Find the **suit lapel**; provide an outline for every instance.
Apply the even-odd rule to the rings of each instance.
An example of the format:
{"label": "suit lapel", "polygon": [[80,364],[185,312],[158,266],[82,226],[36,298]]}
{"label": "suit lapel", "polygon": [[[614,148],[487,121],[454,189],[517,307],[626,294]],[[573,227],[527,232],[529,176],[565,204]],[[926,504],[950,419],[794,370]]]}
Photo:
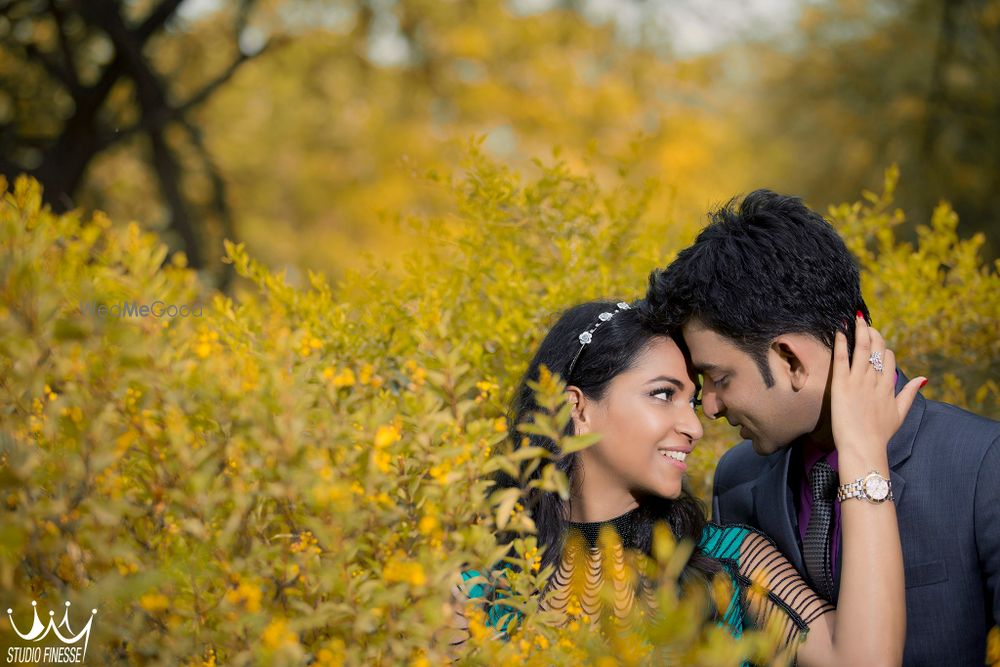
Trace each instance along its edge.
{"label": "suit lapel", "polygon": [[789,467],[791,458],[791,447],[773,456],[773,466],[758,478],[753,489],[754,507],[754,515],[761,530],[773,540],[779,549],[800,572],[804,571],[804,565],[793,522],[793,509],[788,482]]}
{"label": "suit lapel", "polygon": [[[894,498],[898,508],[904,489],[905,481],[899,473],[899,468],[911,455],[914,442],[917,433],[926,407],[926,400],[918,393],[908,413],[900,427],[890,440],[888,447],[888,456],[890,468],[890,479]],[[895,390],[897,394],[909,380],[900,370],[897,377]]]}

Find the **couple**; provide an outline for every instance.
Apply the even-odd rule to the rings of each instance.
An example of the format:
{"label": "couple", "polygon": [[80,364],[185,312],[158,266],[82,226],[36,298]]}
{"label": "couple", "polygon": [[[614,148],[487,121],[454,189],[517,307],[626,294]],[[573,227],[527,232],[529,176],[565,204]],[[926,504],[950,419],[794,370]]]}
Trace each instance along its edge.
{"label": "couple", "polygon": [[[712,214],[711,222],[668,268],[652,273],[646,298],[635,304],[592,301],[567,310],[541,344],[514,399],[512,424],[526,421],[537,407],[527,381],[537,379],[543,365],[564,378],[573,411],[568,433],[599,433],[602,439],[585,450],[556,458],[572,487],[569,502],[535,488],[526,491],[545,565],[554,566],[542,604],[565,609],[570,576],[580,560],[564,557],[565,536],[575,528],[592,548],[602,526],[613,526],[625,546],[650,552],[652,522],[666,520],[676,536],[698,544],[682,577],[706,579],[721,570],[736,585],[731,606],[719,620],[735,635],[772,617],[782,622],[786,644],[801,665],[843,664],[983,665],[987,631],[1000,620],[1000,423],[916,395],[925,378],[905,379],[878,331],[870,327],[854,261],[831,225],[796,199],[760,189]],[[694,409],[699,391],[708,418],[725,417],[746,440],[723,455],[715,475],[712,524],[682,484],[686,458],[703,432]],[[494,604],[487,619],[501,631],[510,620],[509,609]],[[601,574],[601,550],[590,548],[586,567],[591,579]],[[529,442],[558,454],[551,440],[531,434]],[[768,592],[762,596],[749,580],[762,570]],[[476,584],[463,592],[474,598],[497,592]],[[466,581],[480,574],[469,569],[461,574]]]}

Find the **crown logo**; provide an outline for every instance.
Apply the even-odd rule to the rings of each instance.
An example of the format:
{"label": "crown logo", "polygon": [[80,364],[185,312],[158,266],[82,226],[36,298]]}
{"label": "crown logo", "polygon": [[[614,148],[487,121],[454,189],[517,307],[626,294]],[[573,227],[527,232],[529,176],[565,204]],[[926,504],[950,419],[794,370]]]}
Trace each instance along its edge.
{"label": "crown logo", "polygon": [[[49,620],[47,625],[42,623],[38,615],[37,602],[32,600],[34,618],[31,629],[24,633],[19,630],[13,619],[13,610],[9,607],[7,611],[11,626],[20,638],[27,641],[38,642],[48,636],[51,631],[63,644],[74,645],[83,639],[83,657],[86,654],[91,628],[97,609],[91,609],[91,615],[86,624],[79,632],[74,632],[70,624],[68,612],[71,603],[66,600],[64,614],[61,622],[57,625],[54,618],[55,612],[49,610]],[[65,635],[61,629],[65,629]]]}

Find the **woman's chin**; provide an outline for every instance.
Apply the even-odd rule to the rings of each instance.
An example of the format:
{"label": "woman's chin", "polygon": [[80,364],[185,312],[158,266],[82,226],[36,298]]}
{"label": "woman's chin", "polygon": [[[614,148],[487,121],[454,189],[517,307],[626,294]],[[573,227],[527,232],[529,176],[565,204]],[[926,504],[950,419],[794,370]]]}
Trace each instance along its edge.
{"label": "woman's chin", "polygon": [[650,490],[652,494],[664,499],[672,500],[680,497],[682,490],[680,479],[676,483],[662,484],[663,483],[657,485]]}

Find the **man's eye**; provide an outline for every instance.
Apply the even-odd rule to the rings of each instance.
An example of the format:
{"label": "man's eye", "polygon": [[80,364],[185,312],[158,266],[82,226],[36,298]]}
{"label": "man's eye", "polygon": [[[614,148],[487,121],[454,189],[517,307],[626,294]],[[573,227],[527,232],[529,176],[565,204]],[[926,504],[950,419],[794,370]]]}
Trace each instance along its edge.
{"label": "man's eye", "polygon": [[713,380],[713,384],[717,387],[723,387],[727,384],[729,379],[728,375],[725,375],[716,380]]}

